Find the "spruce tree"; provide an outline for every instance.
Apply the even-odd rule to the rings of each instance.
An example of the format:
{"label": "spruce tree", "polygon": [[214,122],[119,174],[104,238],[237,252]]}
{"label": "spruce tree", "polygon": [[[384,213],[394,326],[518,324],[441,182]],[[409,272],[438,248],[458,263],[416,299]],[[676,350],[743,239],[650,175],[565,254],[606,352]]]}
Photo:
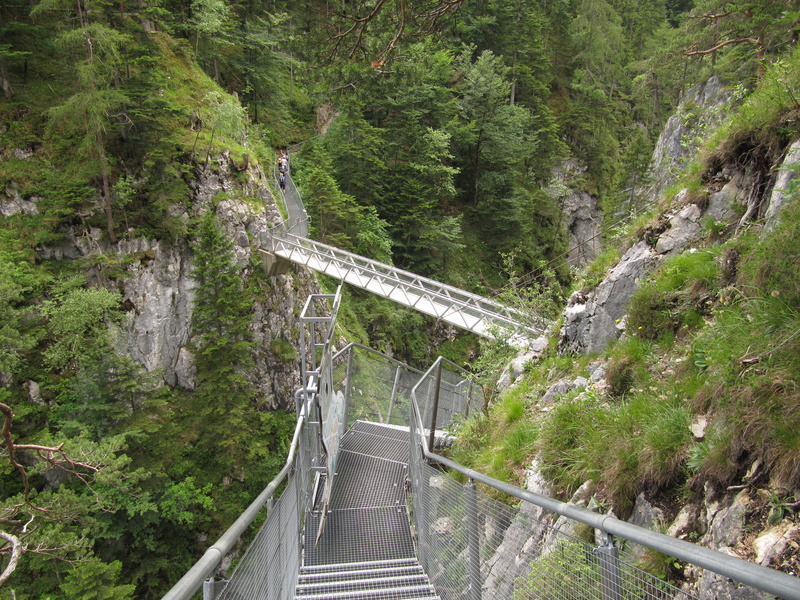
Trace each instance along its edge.
{"label": "spruce tree", "polygon": [[253,410],[253,391],[242,373],[253,365],[251,333],[248,329],[254,303],[244,289],[238,268],[234,262],[233,243],[220,228],[213,213],[209,211],[202,219],[194,249],[194,266],[191,273],[196,282],[192,324],[198,382],[196,393],[201,401],[200,413],[214,422],[213,431],[204,429],[203,437],[221,453],[225,447],[236,446],[245,442],[247,413]]}

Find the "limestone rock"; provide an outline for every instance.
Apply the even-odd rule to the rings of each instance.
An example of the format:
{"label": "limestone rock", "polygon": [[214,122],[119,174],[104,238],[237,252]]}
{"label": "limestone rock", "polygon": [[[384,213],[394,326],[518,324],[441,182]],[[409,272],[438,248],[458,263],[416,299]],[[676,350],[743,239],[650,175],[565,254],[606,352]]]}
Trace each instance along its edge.
{"label": "limestone rock", "polygon": [[797,544],[795,540],[800,540],[800,525],[786,521],[761,533],[753,542],[753,547],[756,553],[755,562],[764,566],[771,566],[775,560],[782,555],[791,544],[792,546],[792,551],[796,552]]}
{"label": "limestone rock", "polygon": [[[123,237],[117,244],[108,243],[101,229],[73,227],[63,232],[64,241],[58,246],[38,247],[37,251],[40,259],[59,260],[101,255],[116,256],[120,264],[126,264],[127,275],[115,284],[121,293],[128,318],[124,326],[123,352],[128,353],[148,371],[163,369],[165,384],[192,389],[196,384],[196,371],[191,350],[191,317],[195,283],[191,276],[193,256],[190,246],[183,242],[170,244],[159,240]],[[245,376],[257,392],[261,406],[270,409],[294,407],[294,390],[300,386],[299,359],[275,355],[270,346],[278,338],[295,348],[299,347],[299,314],[307,296],[318,291],[314,275],[298,267],[292,274],[275,277],[262,284],[260,299],[255,303],[250,329],[256,345],[253,356],[255,365]],[[196,176],[190,183],[192,195],[187,204],[194,215],[201,214],[215,207],[221,228],[233,239],[235,260],[245,278],[249,276],[253,267],[252,254],[269,242],[268,230],[280,221],[280,216],[259,169],[253,167],[234,178],[227,155],[215,159],[215,168],[198,168]],[[22,199],[9,187],[0,203],[0,211],[35,211],[34,199]],[[187,220],[190,214],[184,206],[175,206],[170,215]],[[90,272],[90,284],[108,285],[107,281]],[[259,199],[260,203],[236,200],[242,197]]]}
{"label": "limestone rock", "polygon": [[497,390],[502,391],[516,383],[523,374],[526,364],[541,357],[546,350],[548,341],[546,336],[541,336],[531,342],[527,349],[521,350],[518,354],[506,367],[500,377],[497,384]]}
{"label": "limestone rock", "polygon": [[[699,598],[712,598],[716,600],[764,600],[764,593],[749,587],[743,586],[726,577],[719,575],[708,570],[705,570],[694,587],[694,594]],[[733,556],[737,556],[735,552],[728,548],[724,548],[719,550]]]}
{"label": "limestone rock", "polygon": [[[529,564],[539,556],[542,540],[553,517],[552,514],[527,502],[523,502],[519,511],[507,529],[500,532],[502,540],[491,557],[486,562],[486,575],[484,587],[492,597],[509,598],[513,597],[513,588],[516,578],[527,574]],[[550,495],[550,488],[539,469],[538,462],[534,461],[526,471],[527,489],[532,492],[545,495]]]}
{"label": "limestone rock", "polygon": [[[660,527],[664,524],[664,514],[662,510],[652,505],[642,492],[637,498],[634,504],[633,512],[628,521],[634,525],[655,531],[659,531]],[[641,559],[647,550],[642,546],[634,545],[632,548],[632,557],[634,561]]]}
{"label": "limestone rock", "polygon": [[664,524],[664,514],[662,510],[654,506],[648,501],[643,492],[637,498],[634,504],[633,512],[629,520],[630,523],[645,528],[657,531],[659,527]]}
{"label": "limestone rock", "polygon": [[660,236],[656,243],[655,250],[660,254],[671,255],[679,252],[689,244],[695,242],[700,238],[701,230],[700,222],[701,210],[696,204],[690,204],[682,209],[677,214],[673,215],[668,219],[669,229]]}
{"label": "limestone rock", "polygon": [[729,173],[725,168],[720,175],[726,181],[720,190],[710,195],[704,217],[712,219],[717,222],[732,225],[738,223],[741,207],[747,204],[754,181],[752,175],[739,171]]}
{"label": "limestone rock", "polygon": [[677,538],[683,539],[688,534],[697,529],[699,507],[695,504],[686,504],[680,511],[667,530],[667,535]]}
{"label": "limestone rock", "polygon": [[664,191],[677,181],[689,158],[693,155],[703,138],[714,130],[724,120],[725,112],[721,109],[733,99],[732,91],[725,89],[717,77],[713,76],[705,84],[693,86],[686,94],[674,115],[669,118],[659,138],[648,169],[648,179],[653,182],[649,187],[636,189],[637,195],[644,197],[647,204],[657,201]]}
{"label": "limestone rock", "polygon": [[708,420],[706,416],[702,415],[699,415],[694,417],[692,424],[690,426],[690,430],[692,434],[695,439],[702,440],[705,436],[705,432],[708,425]]}
{"label": "limestone rock", "polygon": [[731,500],[726,498],[721,502],[707,503],[707,514],[708,530],[703,539],[704,544],[713,548],[719,548],[728,546],[732,547],[739,543],[744,535],[746,513],[751,503],[748,491],[744,490]]}
{"label": "limestone rock", "polygon": [[554,169],[553,177],[547,189],[548,193],[559,201],[562,212],[562,226],[567,235],[569,251],[567,262],[570,266],[583,267],[589,264],[602,250],[602,240],[600,235],[603,216],[594,197],[587,193],[573,189],[573,182],[584,174],[587,168],[573,159],[568,159]]}
{"label": "limestone rock", "polygon": [[17,214],[34,215],[38,214],[38,209],[36,204],[38,200],[38,197],[23,198],[16,187],[13,184],[5,188],[5,198],[0,198],[0,214],[4,217],[9,217]]}
{"label": "limestone rock", "polygon": [[764,216],[765,224],[765,230],[770,231],[776,226],[780,219],[779,215],[781,210],[789,198],[790,184],[796,179],[800,165],[800,141],[796,141],[790,147],[787,152],[786,156],[778,170],[778,174],[765,210]]}
{"label": "limestone rock", "polygon": [[596,290],[587,295],[577,292],[573,293],[564,312],[564,322],[562,326],[559,343],[559,353],[601,353],[612,340],[619,338],[622,331],[618,326],[626,311],[631,297],[639,287],[643,278],[661,259],[644,241],[640,241],[626,252],[620,261],[600,284]]}
{"label": "limestone rock", "polygon": [[539,402],[540,405],[546,405],[550,404],[559,396],[568,393],[574,389],[572,382],[560,381],[552,385],[540,399]]}

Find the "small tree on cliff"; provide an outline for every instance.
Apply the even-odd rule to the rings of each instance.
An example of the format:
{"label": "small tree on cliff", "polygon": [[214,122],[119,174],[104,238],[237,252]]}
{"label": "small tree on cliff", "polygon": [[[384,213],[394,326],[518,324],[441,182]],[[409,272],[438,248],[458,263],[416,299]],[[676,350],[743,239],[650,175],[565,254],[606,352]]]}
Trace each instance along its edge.
{"label": "small tree on cliff", "polygon": [[[253,365],[251,333],[248,329],[253,309],[253,301],[243,288],[240,272],[234,261],[233,244],[220,228],[213,212],[209,211],[202,219],[194,248],[195,256],[191,274],[197,283],[192,318],[193,334],[198,381],[197,393],[202,401],[199,416],[206,419],[209,429],[203,428],[203,439],[217,447],[215,453],[221,456],[233,447],[238,447],[240,441],[244,444],[248,426],[247,414],[252,411],[253,390],[242,373]],[[215,440],[210,427],[213,422],[213,431],[220,435]]]}

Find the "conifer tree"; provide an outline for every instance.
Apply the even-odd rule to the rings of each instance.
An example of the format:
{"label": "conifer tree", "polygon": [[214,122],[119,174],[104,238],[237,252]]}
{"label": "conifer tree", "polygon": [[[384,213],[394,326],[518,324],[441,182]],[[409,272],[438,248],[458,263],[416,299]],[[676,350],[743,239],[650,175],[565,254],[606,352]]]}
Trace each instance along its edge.
{"label": "conifer tree", "polygon": [[247,393],[247,384],[240,370],[252,365],[250,333],[248,327],[252,310],[252,299],[244,293],[239,271],[234,262],[232,242],[219,227],[213,212],[209,211],[201,221],[198,239],[194,247],[195,259],[192,274],[197,283],[192,320],[196,351],[195,359],[200,387],[210,393],[225,395]]}

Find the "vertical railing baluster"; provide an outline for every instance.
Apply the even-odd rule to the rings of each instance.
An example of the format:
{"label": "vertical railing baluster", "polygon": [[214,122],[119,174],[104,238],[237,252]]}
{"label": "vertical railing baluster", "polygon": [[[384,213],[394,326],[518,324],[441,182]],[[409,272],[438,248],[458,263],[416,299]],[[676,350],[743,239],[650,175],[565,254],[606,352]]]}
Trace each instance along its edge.
{"label": "vertical railing baluster", "polygon": [[470,572],[470,600],[481,600],[482,592],[482,584],[478,517],[477,494],[473,479],[469,479],[468,483],[465,487],[466,495],[466,508],[465,525],[467,529],[469,554]]}
{"label": "vertical railing baluster", "polygon": [[441,357],[437,361],[437,367],[436,376],[434,384],[434,395],[431,420],[431,425],[429,437],[429,451],[434,451],[435,434],[437,419],[442,370],[442,366]]}
{"label": "vertical railing baluster", "polygon": [[386,423],[391,424],[394,405],[399,385],[399,381],[401,372],[401,368],[399,365],[396,367],[396,371],[391,395],[389,408]]}

